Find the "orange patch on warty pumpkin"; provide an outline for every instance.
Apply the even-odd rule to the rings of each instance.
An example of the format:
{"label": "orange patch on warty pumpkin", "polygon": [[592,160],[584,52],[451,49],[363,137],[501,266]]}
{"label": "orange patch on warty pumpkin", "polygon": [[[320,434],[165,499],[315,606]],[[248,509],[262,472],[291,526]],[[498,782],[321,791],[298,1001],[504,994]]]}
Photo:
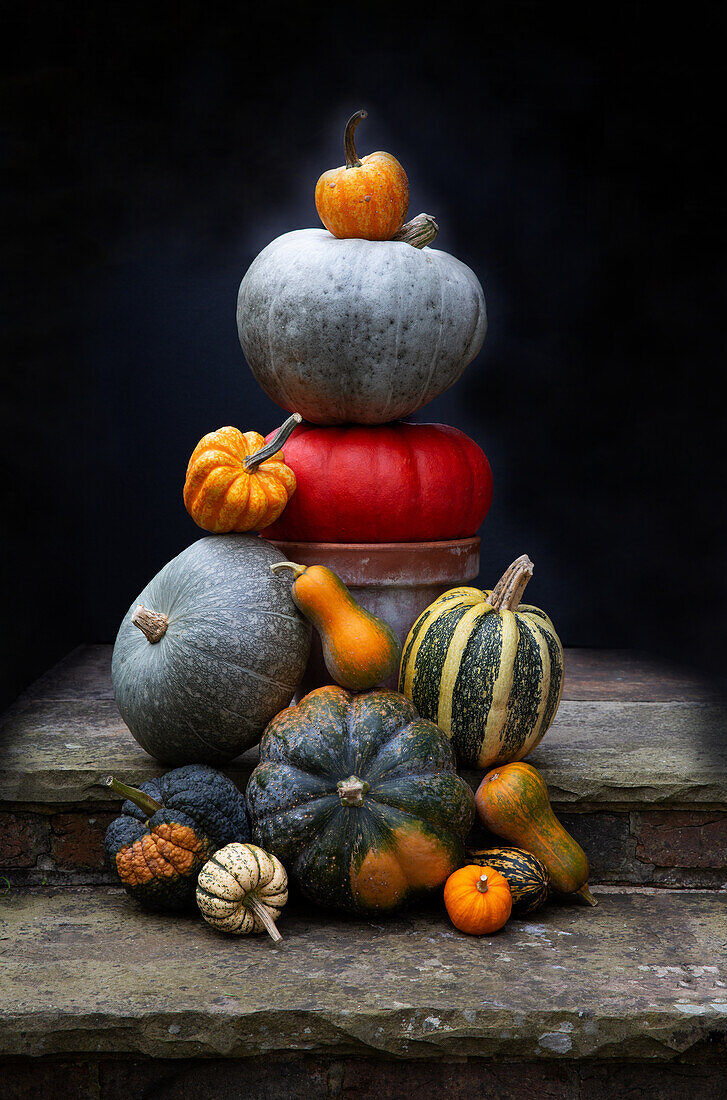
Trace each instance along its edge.
{"label": "orange patch on warty pumpkin", "polygon": [[420,831],[400,827],[394,830],[396,845],[394,849],[376,851],[370,849],[356,875],[352,871],[351,882],[354,897],[359,903],[372,908],[390,908],[400,903],[410,889],[434,888],[442,884],[455,869],[451,856],[434,837],[430,837]]}
{"label": "orange patch on warty pumpkin", "polygon": [[384,850],[380,851],[369,850],[357,873],[351,875],[351,884],[354,897],[358,903],[370,908],[388,909],[400,903],[407,890],[407,880],[396,857],[392,852]]}
{"label": "orange patch on warty pumpkin", "polygon": [[408,883],[411,888],[433,888],[442,884],[455,868],[451,855],[437,839],[419,831],[400,827],[394,831],[397,858]]}
{"label": "orange patch on warty pumpkin", "polygon": [[200,840],[189,826],[170,823],[162,823],[128,847],[121,849],[116,856],[116,867],[121,880],[131,886],[142,885],[156,878],[173,878],[188,872],[197,864],[201,864],[207,856],[207,845]]}

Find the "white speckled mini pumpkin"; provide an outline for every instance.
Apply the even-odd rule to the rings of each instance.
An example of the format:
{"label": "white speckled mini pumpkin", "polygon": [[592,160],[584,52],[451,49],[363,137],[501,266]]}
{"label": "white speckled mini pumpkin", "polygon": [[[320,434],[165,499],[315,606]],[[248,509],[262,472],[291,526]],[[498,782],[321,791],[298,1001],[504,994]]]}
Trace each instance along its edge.
{"label": "white speckled mini pumpkin", "polygon": [[297,411],[312,424],[383,423],[411,415],[456,382],[482,346],[487,326],[484,293],[476,276],[465,264],[444,252],[399,241],[339,240],[322,229],[303,229],[279,236],[258,255],[243,278],[238,294],[237,321],[241,345],[255,378],[267,395],[286,410]]}
{"label": "white speckled mini pumpkin", "polygon": [[283,939],[275,924],[288,898],[287,873],[278,859],[255,844],[231,843],[216,852],[199,872],[196,895],[197,904],[205,920],[219,931],[237,934],[268,932],[275,941]]}

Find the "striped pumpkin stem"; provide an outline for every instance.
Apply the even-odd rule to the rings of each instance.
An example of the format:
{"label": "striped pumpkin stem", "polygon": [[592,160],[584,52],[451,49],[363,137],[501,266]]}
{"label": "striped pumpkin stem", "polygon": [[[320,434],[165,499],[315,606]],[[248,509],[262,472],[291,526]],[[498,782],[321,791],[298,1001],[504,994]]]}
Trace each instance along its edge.
{"label": "striped pumpkin stem", "polygon": [[506,610],[515,611],[520,603],[525,589],[533,574],[534,565],[527,555],[522,555],[509,566],[490,594],[488,601],[495,611]]}

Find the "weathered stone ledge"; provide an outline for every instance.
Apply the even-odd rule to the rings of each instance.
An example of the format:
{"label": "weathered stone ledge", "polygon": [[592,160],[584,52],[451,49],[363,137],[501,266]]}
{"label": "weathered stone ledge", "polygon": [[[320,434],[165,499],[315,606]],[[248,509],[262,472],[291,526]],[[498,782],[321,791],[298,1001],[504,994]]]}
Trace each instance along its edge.
{"label": "weathered stone ledge", "polygon": [[[542,771],[556,809],[621,812],[660,809],[727,811],[727,708],[709,699],[709,693],[689,681],[655,681],[652,692],[647,692],[645,674],[633,680],[634,695],[651,695],[652,701],[629,700],[629,670],[626,664],[610,688],[605,676],[597,677],[598,655],[589,654],[590,681],[571,674],[555,723],[529,760]],[[78,650],[34,685],[4,717],[0,726],[0,799],[7,804],[72,804],[78,807],[114,802],[111,792],[97,783],[111,771],[130,783],[140,783],[166,770],[140,749],[121,720],[112,697],[110,678],[110,647],[96,646]],[[254,748],[223,770],[243,789],[258,757]],[[465,776],[476,787],[482,775],[469,771]],[[597,694],[602,698],[572,699],[568,694]],[[614,661],[604,653],[601,663],[608,669]],[[610,689],[615,698],[603,698]]]}
{"label": "weathered stone ledge", "polygon": [[456,1057],[527,1061],[584,1059],[670,1061],[710,1048],[712,1057],[724,1058],[727,1035],[727,958],[724,946],[727,893],[693,891],[597,889],[598,908],[553,904],[530,920],[512,921],[496,936],[475,939],[454,931],[438,904],[377,920],[342,918],[298,903],[290,906],[279,923],[285,939],[277,946],[263,937],[222,937],[196,918],[147,914],[120,890],[10,892],[0,903],[0,1054],[31,1056],[77,1053],[122,1054],[156,1058],[247,1057],[271,1055],[280,1051],[433,1060]]}

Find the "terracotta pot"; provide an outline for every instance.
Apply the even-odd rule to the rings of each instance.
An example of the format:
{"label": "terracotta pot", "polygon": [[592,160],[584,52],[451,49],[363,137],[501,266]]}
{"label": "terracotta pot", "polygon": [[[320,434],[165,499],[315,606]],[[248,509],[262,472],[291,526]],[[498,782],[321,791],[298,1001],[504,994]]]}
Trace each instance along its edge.
{"label": "terracotta pot", "polygon": [[[480,539],[474,536],[467,539],[416,543],[342,544],[269,540],[290,560],[303,565],[325,565],[340,577],[360,604],[390,624],[403,644],[414,621],[433,600],[450,588],[468,584],[478,576]],[[331,679],[325,667],[318,635],[314,632],[313,642],[299,697],[316,687],[330,683]],[[394,677],[385,683],[396,690],[398,677]]]}

